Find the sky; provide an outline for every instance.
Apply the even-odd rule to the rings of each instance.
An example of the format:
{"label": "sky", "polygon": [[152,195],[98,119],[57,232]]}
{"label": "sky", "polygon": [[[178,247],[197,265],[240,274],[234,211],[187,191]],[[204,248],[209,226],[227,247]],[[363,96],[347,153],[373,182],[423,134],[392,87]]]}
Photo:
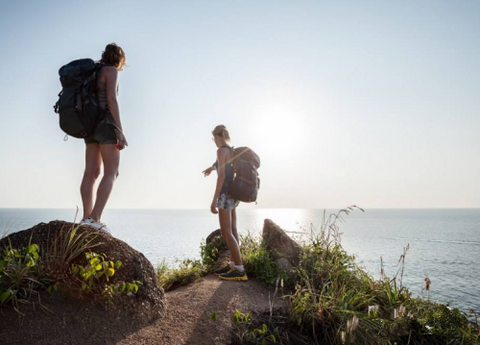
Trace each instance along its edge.
{"label": "sky", "polygon": [[365,208],[480,208],[480,1],[285,1],[281,0],[103,1],[48,1],[0,0],[0,207],[25,208],[70,208],[81,204],[79,188],[83,172],[85,144],[74,137],[65,142],[53,106],[61,89],[57,69],[77,58],[99,59],[106,44],[116,41],[126,52],[128,66],[120,73],[119,104],[124,130],[130,146],[122,152],[120,174],[108,204],[108,208],[209,208],[214,191],[215,175],[206,178],[200,173],[214,162],[216,151],[210,132],[218,123],[228,126],[234,146],[249,146],[261,157],[259,203],[242,208],[333,208],[356,204]]}

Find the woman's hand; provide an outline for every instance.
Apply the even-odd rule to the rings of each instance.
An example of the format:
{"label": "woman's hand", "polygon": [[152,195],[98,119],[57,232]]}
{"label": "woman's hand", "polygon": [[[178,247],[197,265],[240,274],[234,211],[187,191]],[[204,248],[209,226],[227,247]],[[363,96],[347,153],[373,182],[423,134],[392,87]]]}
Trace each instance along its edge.
{"label": "woman's hand", "polygon": [[216,204],[215,201],[213,201],[210,207],[211,212],[214,214],[218,214],[218,212],[216,208]]}
{"label": "woman's hand", "polygon": [[211,165],[210,167],[206,169],[203,171],[201,172],[204,174],[204,178],[205,177],[209,176],[214,169],[213,165],[212,167]]}
{"label": "woman's hand", "polygon": [[116,128],[115,127],[115,132],[117,139],[117,144],[116,146],[118,150],[123,150],[127,145],[128,147],[128,143],[122,131]]}

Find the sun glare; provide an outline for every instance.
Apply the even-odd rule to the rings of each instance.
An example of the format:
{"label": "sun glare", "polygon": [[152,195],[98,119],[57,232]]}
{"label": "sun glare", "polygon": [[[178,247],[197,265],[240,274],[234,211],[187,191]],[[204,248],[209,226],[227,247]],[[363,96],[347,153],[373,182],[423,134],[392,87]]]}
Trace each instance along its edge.
{"label": "sun glare", "polygon": [[252,133],[256,142],[260,143],[260,147],[263,152],[277,152],[281,151],[284,155],[293,153],[300,147],[302,140],[302,127],[301,114],[290,108],[282,105],[268,105],[256,113],[254,129]]}
{"label": "sun glare", "polygon": [[306,218],[307,210],[303,209],[290,209],[257,209],[259,223],[262,224],[264,219],[268,218],[273,220],[280,226],[285,230],[289,232],[300,232],[305,230],[302,228],[309,224],[302,223]]}

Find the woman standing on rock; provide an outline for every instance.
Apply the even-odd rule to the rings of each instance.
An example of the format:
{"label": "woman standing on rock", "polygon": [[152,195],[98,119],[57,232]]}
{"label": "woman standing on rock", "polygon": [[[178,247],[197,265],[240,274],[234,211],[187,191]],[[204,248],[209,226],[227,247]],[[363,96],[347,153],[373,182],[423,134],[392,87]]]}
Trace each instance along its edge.
{"label": "woman standing on rock", "polygon": [[[101,217],[113,187],[115,181],[119,174],[120,152],[128,144],[123,133],[117,97],[118,83],[118,75],[126,63],[126,58],[123,49],[114,43],[107,45],[100,62],[105,65],[101,69],[97,78],[97,94],[101,109],[106,109],[106,117],[97,124],[93,135],[85,138],[86,148],[85,170],[81,186],[81,193],[83,204],[83,218],[80,224],[85,224],[106,232],[110,232],[107,226],[101,222]],[[97,190],[95,203],[93,202],[94,184],[100,173],[102,162],[104,167],[104,174]]]}
{"label": "woman standing on rock", "polygon": [[249,280],[243,266],[240,250],[236,222],[236,211],[235,209],[239,202],[228,195],[228,187],[233,178],[233,168],[232,164],[233,156],[233,149],[228,144],[230,137],[228,130],[224,125],[218,125],[212,132],[214,142],[218,148],[217,153],[217,160],[214,165],[203,171],[204,175],[207,176],[215,169],[218,176],[214,196],[210,208],[213,215],[218,213],[221,231],[222,235],[226,242],[231,255],[231,260],[228,265],[220,269],[214,271],[214,273],[224,280],[242,281]]}

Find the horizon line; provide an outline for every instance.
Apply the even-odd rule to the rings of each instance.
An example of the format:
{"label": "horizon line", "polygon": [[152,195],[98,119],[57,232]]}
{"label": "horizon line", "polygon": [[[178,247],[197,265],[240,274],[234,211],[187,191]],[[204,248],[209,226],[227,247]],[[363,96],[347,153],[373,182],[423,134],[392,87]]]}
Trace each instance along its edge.
{"label": "horizon line", "polygon": [[[371,208],[356,206],[359,208],[365,210],[438,210],[471,209],[480,209],[480,206],[474,207],[369,207]],[[352,207],[355,205],[348,205],[350,206],[338,207],[327,207],[311,208],[289,207],[260,207],[245,209],[246,210],[262,209],[263,210],[283,209],[302,210],[318,210],[347,209],[348,207]],[[206,208],[109,208],[105,211],[112,210],[160,210],[185,211],[192,210],[190,211],[199,210],[209,210]],[[0,210],[76,210],[76,208],[58,207],[0,207]],[[79,211],[81,210],[79,207]]]}

